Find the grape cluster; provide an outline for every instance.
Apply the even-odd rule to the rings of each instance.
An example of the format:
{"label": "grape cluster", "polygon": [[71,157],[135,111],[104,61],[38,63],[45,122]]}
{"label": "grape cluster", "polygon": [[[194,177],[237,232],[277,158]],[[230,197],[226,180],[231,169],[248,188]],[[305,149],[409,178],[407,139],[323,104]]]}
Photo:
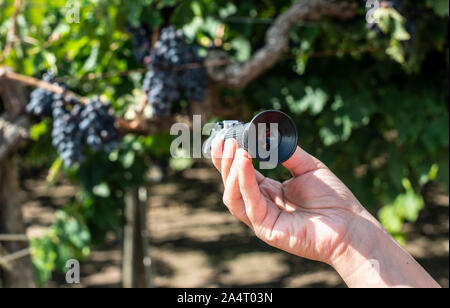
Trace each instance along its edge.
{"label": "grape cluster", "polygon": [[186,96],[189,100],[202,101],[206,95],[207,91],[208,83],[208,78],[206,68],[193,65],[201,65],[203,61],[198,55],[197,49],[192,46],[188,46],[185,55],[185,61],[186,65],[192,64],[193,67],[185,69],[179,71],[179,79],[180,85],[184,92]]}
{"label": "grape cluster", "polygon": [[[115,117],[109,103],[103,104],[98,97],[93,98],[85,107],[76,97],[56,94],[40,88],[32,92],[30,101],[27,107],[27,111],[32,114],[37,116],[53,118],[52,137],[52,144],[57,150],[65,165],[72,166],[76,163],[81,163],[84,159],[84,147],[88,146],[95,151],[103,150],[109,153],[115,149],[118,145],[120,136],[115,126]],[[43,76],[43,80],[47,82],[54,82],[54,74],[48,73]]]}
{"label": "grape cluster", "polygon": [[151,48],[151,44],[150,37],[152,36],[152,32],[147,25],[141,25],[140,27],[136,27],[128,26],[128,31],[132,33],[133,47],[133,53],[137,61],[141,63],[145,63],[149,61],[148,60]]}
{"label": "grape cluster", "polygon": [[[26,107],[26,111],[30,114],[40,117],[52,117],[52,105],[55,100],[55,94],[42,88],[38,88],[31,93],[31,97],[30,101]],[[43,75],[43,81],[50,83],[54,83],[55,75],[50,71]]]}
{"label": "grape cluster", "polygon": [[86,144],[94,150],[96,151],[103,150],[109,153],[118,147],[120,135],[119,134],[115,127],[115,117],[112,111],[110,103],[102,103],[98,97],[94,97],[90,102],[81,112],[81,120],[79,127],[85,139]]}
{"label": "grape cluster", "polygon": [[208,84],[207,71],[202,65],[203,60],[198,56],[198,52],[196,48],[187,44],[185,37],[182,31],[170,26],[162,30],[160,38],[151,51],[150,55],[151,61],[148,66],[149,70],[145,77],[143,87],[147,96],[148,102],[152,105],[154,119],[159,119],[170,114],[173,101],[179,98],[182,90],[188,100],[202,100],[206,94]]}
{"label": "grape cluster", "polygon": [[52,137],[52,143],[59,153],[62,160],[67,166],[71,166],[76,163],[80,163],[84,160],[83,151],[83,134],[79,127],[82,117],[82,113],[85,107],[76,99],[71,97],[69,98],[65,98],[61,96],[57,96],[52,107],[53,122]]}
{"label": "grape cluster", "polygon": [[146,73],[143,85],[148,101],[152,107],[152,113],[153,119],[157,120],[169,115],[172,106],[172,102],[178,98],[179,98],[180,94],[177,87],[177,79],[175,75],[165,71],[153,68]]}

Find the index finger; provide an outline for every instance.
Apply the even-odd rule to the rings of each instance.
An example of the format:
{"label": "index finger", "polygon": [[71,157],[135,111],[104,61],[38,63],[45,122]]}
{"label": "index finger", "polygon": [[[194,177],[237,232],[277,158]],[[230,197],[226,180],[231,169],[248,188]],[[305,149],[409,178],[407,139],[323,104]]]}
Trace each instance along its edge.
{"label": "index finger", "polygon": [[224,140],[220,138],[216,138],[212,140],[211,149],[211,157],[214,165],[219,172],[221,172],[221,162],[223,154],[224,146]]}

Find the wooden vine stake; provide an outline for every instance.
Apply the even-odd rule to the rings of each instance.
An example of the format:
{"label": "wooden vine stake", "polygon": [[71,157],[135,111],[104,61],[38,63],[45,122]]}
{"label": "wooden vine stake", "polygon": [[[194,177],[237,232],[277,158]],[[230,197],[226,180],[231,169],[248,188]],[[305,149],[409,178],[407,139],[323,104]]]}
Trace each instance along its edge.
{"label": "wooden vine stake", "polygon": [[126,224],[124,228],[123,245],[122,283],[124,288],[147,288],[152,287],[151,278],[151,260],[149,255],[146,218],[147,198],[147,193],[146,188],[140,187],[134,187],[127,193],[125,200],[125,212]]}
{"label": "wooden vine stake", "polygon": [[[13,151],[5,156],[0,162],[0,234],[25,234],[26,230],[22,215],[22,209],[20,197],[20,191],[18,179],[18,161],[16,153]],[[24,255],[0,267],[0,286],[11,288],[22,287],[36,287],[33,266],[29,254]],[[4,80],[0,80],[0,97],[6,110],[6,119],[12,121],[16,120],[23,111],[27,102],[25,94],[25,89],[18,83]],[[28,248],[28,243],[21,241],[8,241],[1,244],[3,255],[24,251]],[[3,134],[0,130],[0,139]]]}

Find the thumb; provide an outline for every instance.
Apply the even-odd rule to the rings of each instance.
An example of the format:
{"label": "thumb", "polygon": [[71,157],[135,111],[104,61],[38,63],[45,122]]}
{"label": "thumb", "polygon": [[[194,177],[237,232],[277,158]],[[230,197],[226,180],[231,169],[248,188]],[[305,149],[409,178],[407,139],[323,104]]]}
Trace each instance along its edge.
{"label": "thumb", "polygon": [[319,169],[327,168],[322,162],[305,151],[297,146],[296,150],[292,157],[282,164],[291,172],[294,177],[297,177],[309,172]]}

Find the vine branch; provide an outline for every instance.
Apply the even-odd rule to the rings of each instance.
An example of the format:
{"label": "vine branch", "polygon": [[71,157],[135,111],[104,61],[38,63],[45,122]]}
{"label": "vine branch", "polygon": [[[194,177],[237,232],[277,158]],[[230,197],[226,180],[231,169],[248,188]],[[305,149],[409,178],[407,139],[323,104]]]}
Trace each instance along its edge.
{"label": "vine branch", "polygon": [[8,32],[5,46],[4,51],[4,56],[7,57],[10,53],[17,36],[16,31],[17,33],[17,21],[21,8],[22,4],[22,0],[16,0],[15,3],[15,10],[12,19],[12,25],[9,31]]}
{"label": "vine branch", "polygon": [[[151,121],[144,117],[143,112],[138,112],[134,120],[126,120],[117,116],[115,125],[119,132],[123,135],[130,133],[141,135],[146,135],[160,131],[167,131],[174,122],[183,122],[189,125],[189,121],[178,116],[173,116],[157,121]],[[76,97],[81,103],[85,104],[89,103],[89,99],[81,96],[62,87],[34,78],[15,73],[5,67],[0,67],[0,81],[5,80],[18,82],[25,85],[42,88],[46,90],[60,95]],[[24,134],[9,133],[8,138],[12,142],[6,142],[6,140],[1,133],[0,136],[0,161],[12,147],[18,140],[24,139]],[[0,134],[7,125],[5,121],[0,121]],[[144,101],[145,97],[143,97],[141,103],[141,108]],[[11,127],[12,123],[8,123],[8,127]]]}
{"label": "vine branch", "polygon": [[42,88],[48,91],[52,92],[56,94],[68,96],[72,96],[76,98],[84,104],[87,104],[89,100],[76,94],[73,92],[67,90],[63,87],[50,83],[31,77],[19,74],[12,71],[4,68],[0,68],[0,79],[4,78],[10,80],[15,81],[31,86],[38,88]]}
{"label": "vine branch", "polygon": [[[13,72],[9,69],[5,67],[0,67],[0,81],[3,79],[11,81],[15,81],[22,84],[44,89],[53,93],[66,96],[71,96],[76,98],[83,104],[88,104],[89,99],[81,96],[60,86],[37,79],[32,77],[26,76]],[[146,130],[148,126],[142,118],[138,117],[132,121],[127,121],[123,119],[116,117],[116,127],[122,134],[131,133],[143,134]]]}
{"label": "vine branch", "polygon": [[[325,17],[336,17],[342,19],[352,18],[356,13],[356,3],[338,2],[327,0],[303,0],[293,4],[289,9],[275,20],[266,33],[266,45],[256,52],[247,62],[241,63],[232,62],[228,56],[221,52],[212,51],[205,63],[191,63],[179,68],[181,70],[203,66],[207,66],[210,78],[215,82],[211,89],[221,86],[239,89],[245,88],[252,81],[275,65],[284,55],[289,46],[289,32],[296,24],[313,22]],[[130,133],[141,134],[146,134],[166,129],[176,120],[176,116],[169,117],[161,121],[148,121],[144,116],[146,101],[145,95],[140,102],[135,119],[131,121],[116,117],[116,126],[122,134]],[[3,79],[16,81],[28,85],[42,88],[61,95],[73,96],[86,105],[89,100],[59,86],[30,77],[18,74],[4,68],[0,67],[0,81]],[[218,97],[206,97],[202,108],[196,108],[202,110],[202,115],[207,116],[206,108],[216,114],[222,113],[217,102]],[[99,76],[88,75],[86,79],[94,79]],[[101,76],[109,77],[108,73]]]}
{"label": "vine branch", "polygon": [[22,142],[28,138],[28,121],[23,117],[22,117],[13,122],[10,122],[0,117],[0,161],[7,157],[10,153],[19,147]]}
{"label": "vine branch", "polygon": [[274,66],[282,57],[289,47],[289,31],[296,25],[301,23],[317,21],[323,17],[334,17],[342,19],[349,19],[356,15],[356,3],[337,2],[326,0],[304,0],[295,3],[284,13],[278,17],[268,30],[266,34],[266,44],[253,55],[251,59],[243,63],[234,63],[226,66],[219,70],[214,70],[214,74],[210,74],[214,81],[223,86],[239,89],[245,88],[249,83]]}

